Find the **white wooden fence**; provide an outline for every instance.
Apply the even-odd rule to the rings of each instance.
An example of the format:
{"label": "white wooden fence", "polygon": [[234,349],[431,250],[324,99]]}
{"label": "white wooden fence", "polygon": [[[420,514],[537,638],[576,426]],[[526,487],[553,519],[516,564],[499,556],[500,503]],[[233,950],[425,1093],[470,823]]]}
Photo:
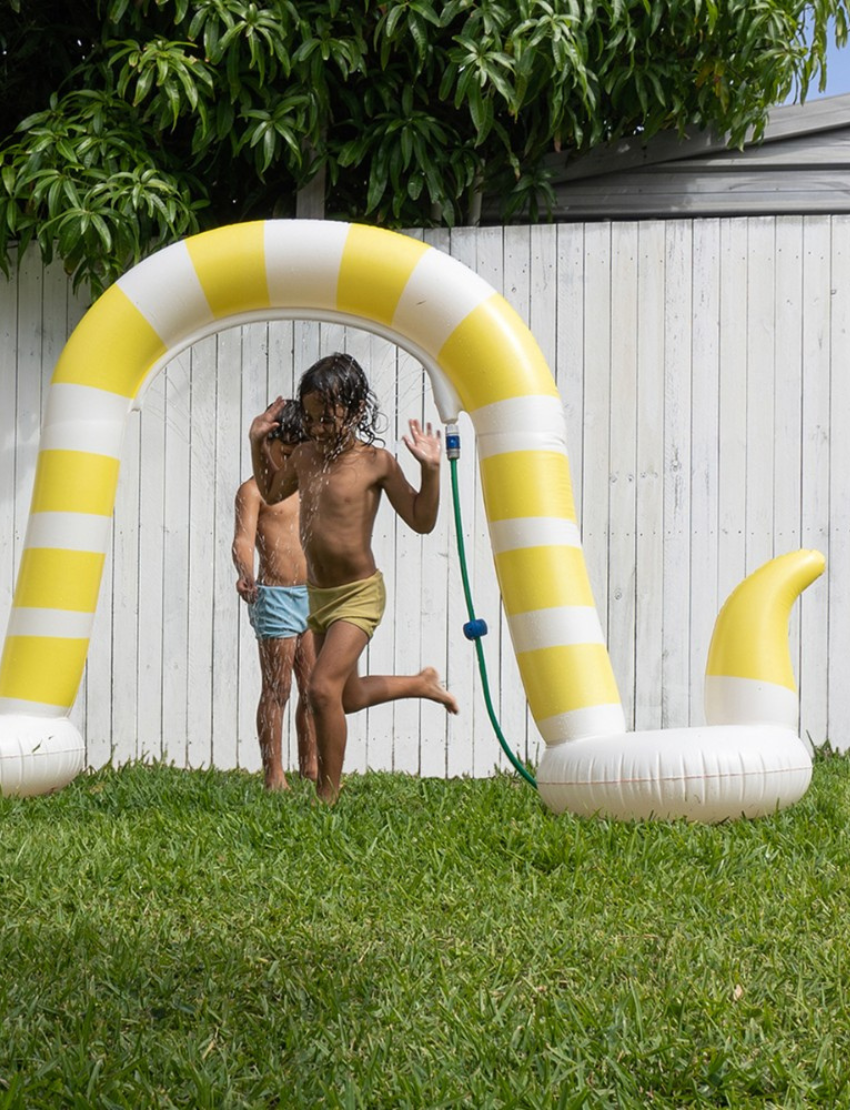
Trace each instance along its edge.
{"label": "white wooden fence", "polygon": [[[850,320],[850,217],[817,216],[547,226],[426,232],[426,240],[456,257],[501,291],[528,322],[555,373],[566,408],[574,483],[590,574],[630,727],[650,728],[702,722],[702,674],[714,619],[725,597],[741,579],[771,556],[802,546],[818,547],[828,558],[828,573],[807,592],[792,618],[791,643],[801,694],[801,727],[817,743],[850,746],[850,378],[845,351]],[[246,433],[250,418],[279,393],[291,395],[301,372],[322,353],[345,348],[363,362],[390,421],[386,438],[414,481],[418,470],[399,441],[409,416],[436,420],[428,382],[413,358],[367,333],[309,322],[273,323],[224,330],[172,361],[131,421],[124,452],[113,535],[84,682],[72,716],[87,739],[89,765],[158,757],[182,766],[259,767],[254,718],[259,682],[255,643],[235,590],[230,556],[234,492],[249,470]],[[437,665],[463,706],[457,719],[430,704],[400,703],[351,717],[346,770],[393,769],[431,776],[484,775],[505,762],[487,719],[471,646],[461,633],[466,618],[445,467],[443,505],[436,532],[417,538],[382,507],[375,536],[376,557],[387,578],[389,602],[386,619],[367,652],[366,667],[376,674]],[[5,628],[28,514],[44,389],[65,339],[85,310],[58,265],[45,268],[31,252],[12,281],[0,280],[0,630]],[[467,549],[477,610],[491,625],[484,647],[503,731],[520,755],[535,759],[540,741],[529,717],[500,606],[478,486],[471,427],[465,419],[461,483]],[[287,721],[290,762],[295,765],[292,729]]]}

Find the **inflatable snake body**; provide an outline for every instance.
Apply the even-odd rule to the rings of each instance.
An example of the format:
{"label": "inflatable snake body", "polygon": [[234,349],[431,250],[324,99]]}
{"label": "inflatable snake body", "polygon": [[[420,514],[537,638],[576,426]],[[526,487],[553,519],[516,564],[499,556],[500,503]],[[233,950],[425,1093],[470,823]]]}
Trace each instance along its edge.
{"label": "inflatable snake body", "polygon": [[411,352],[429,372],[440,417],[449,424],[465,409],[475,428],[483,491],[499,585],[527,699],[546,746],[536,777],[542,798],[553,810],[618,817],[681,817],[712,821],[767,813],[799,800],[811,778],[811,756],[797,733],[797,699],[787,642],[787,617],[795,597],[824,570],[820,553],[802,551],[772,561],[741,584],[720,613],[709,653],[706,681],[706,727],[628,733],[584,560],[571,488],[562,401],[546,362],[525,323],[493,288],[453,258],[410,237],[364,226],[322,221],[267,221],[225,227],[170,246],[132,269],[98,300],[75,329],[60,357],[49,388],[28,527],[0,669],[0,791],[30,795],[63,786],[83,768],[84,744],[68,717],[81,682],[110,533],[124,429],[147,384],[181,349],[226,326],[281,317],[326,320],[371,330]]}

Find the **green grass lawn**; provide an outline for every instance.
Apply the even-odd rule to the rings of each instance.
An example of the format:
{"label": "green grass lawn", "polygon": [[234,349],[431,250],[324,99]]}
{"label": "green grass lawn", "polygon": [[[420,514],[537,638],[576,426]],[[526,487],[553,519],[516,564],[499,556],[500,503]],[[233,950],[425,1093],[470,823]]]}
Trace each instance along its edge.
{"label": "green grass lawn", "polygon": [[850,1107],[850,759],[819,758],[811,788],[799,805],[771,818],[711,828],[677,823],[617,824],[551,816],[528,785],[512,778],[447,782],[378,774],[350,778],[336,810],[310,806],[311,790],[296,781],[292,796],[266,796],[254,775],[136,766],[83,777],[52,798],[1,799],[0,1108],[293,1107],[399,1108]]}

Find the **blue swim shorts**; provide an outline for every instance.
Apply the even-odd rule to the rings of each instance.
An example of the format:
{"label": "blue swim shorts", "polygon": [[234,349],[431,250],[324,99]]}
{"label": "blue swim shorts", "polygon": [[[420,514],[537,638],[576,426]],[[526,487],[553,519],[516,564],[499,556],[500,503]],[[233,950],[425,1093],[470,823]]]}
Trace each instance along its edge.
{"label": "blue swim shorts", "polygon": [[309,608],[306,585],[286,587],[258,585],[258,599],[248,607],[250,621],[258,640],[297,637],[306,631]]}

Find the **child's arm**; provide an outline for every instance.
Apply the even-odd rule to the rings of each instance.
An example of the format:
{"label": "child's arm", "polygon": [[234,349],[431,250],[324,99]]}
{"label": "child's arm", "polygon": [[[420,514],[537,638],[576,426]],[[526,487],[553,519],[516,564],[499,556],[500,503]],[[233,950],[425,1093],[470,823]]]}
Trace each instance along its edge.
{"label": "child's arm", "polygon": [[438,516],[440,488],[439,476],[441,449],[441,439],[439,431],[434,435],[429,422],[424,431],[418,421],[412,419],[409,423],[411,435],[403,437],[406,447],[420,463],[421,471],[420,491],[414,490],[405,477],[397,460],[389,456],[391,460],[389,471],[384,483],[384,489],[391,504],[400,517],[417,533],[426,534],[433,530]]}
{"label": "child's arm", "polygon": [[269,434],[280,426],[279,415],[285,403],[282,397],[278,399],[252,421],[249,432],[253,472],[260,494],[267,504],[273,504],[285,499],[296,491],[298,487],[297,473],[289,464],[289,459],[280,470],[274,466],[266,447]]}
{"label": "child's arm", "polygon": [[249,481],[240,486],[235,499],[235,523],[232,547],[232,559],[238,575],[236,589],[242,599],[249,603],[256,602],[257,589],[254,571],[255,540],[259,511],[259,493]]}

